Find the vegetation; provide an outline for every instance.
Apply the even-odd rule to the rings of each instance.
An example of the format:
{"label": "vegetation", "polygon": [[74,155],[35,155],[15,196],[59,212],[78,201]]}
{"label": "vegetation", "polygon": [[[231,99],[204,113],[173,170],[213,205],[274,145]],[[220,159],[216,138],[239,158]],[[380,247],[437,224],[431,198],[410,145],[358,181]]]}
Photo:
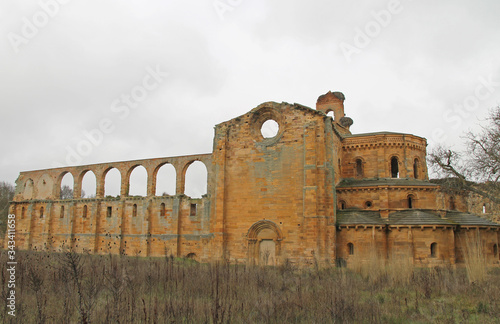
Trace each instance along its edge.
{"label": "vegetation", "polygon": [[7,217],[9,212],[9,202],[13,199],[14,195],[14,187],[12,184],[2,181],[0,184],[0,234],[2,238],[6,230],[7,221]]}
{"label": "vegetation", "polygon": [[[500,319],[500,269],[496,268],[489,271],[483,281],[470,283],[464,268],[455,269],[451,267],[427,269],[406,268],[400,264],[391,271],[370,271],[368,267],[351,270],[333,267],[298,268],[287,262],[280,267],[265,267],[221,264],[200,264],[194,261],[172,258],[144,258],[113,255],[83,255],[70,252],[62,253],[27,252],[17,251],[16,300],[17,315],[14,319],[5,311],[0,313],[0,322],[5,323],[260,323],[451,323],[459,322],[492,323]],[[4,272],[0,284],[2,298],[6,301],[7,291],[6,276]],[[7,264],[6,251],[2,251],[0,263]]]}
{"label": "vegetation", "polygon": [[490,114],[487,120],[488,124],[482,127],[481,131],[476,133],[472,132],[468,132],[465,137],[467,150],[464,152],[459,152],[441,146],[434,149],[429,155],[429,164],[440,177],[450,180],[442,183],[443,187],[453,190],[464,190],[475,193],[489,199],[496,204],[500,204],[500,106],[491,110]]}

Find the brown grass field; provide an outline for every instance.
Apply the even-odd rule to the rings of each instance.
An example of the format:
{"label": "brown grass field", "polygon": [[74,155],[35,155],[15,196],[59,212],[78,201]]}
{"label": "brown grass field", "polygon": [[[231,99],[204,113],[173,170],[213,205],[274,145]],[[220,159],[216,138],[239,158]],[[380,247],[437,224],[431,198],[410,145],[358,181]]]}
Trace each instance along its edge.
{"label": "brown grass field", "polygon": [[[9,316],[6,306],[0,316],[0,323],[274,323],[500,323],[500,268],[492,268],[475,278],[467,267],[420,269],[400,261],[384,264],[376,261],[357,265],[349,269],[332,267],[298,267],[287,262],[279,267],[266,267],[222,264],[202,264],[189,260],[172,258],[148,258],[112,255],[94,255],[16,251],[16,317]],[[1,250],[0,260],[3,265],[0,287],[4,305],[8,294],[7,251]]]}

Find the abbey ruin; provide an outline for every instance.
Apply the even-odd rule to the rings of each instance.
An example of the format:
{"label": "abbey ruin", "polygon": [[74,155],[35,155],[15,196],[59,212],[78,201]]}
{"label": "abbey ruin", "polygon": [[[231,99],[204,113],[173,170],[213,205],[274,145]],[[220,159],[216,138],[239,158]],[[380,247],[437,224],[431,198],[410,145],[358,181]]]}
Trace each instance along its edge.
{"label": "abbey ruin", "polygon": [[[64,247],[80,252],[154,256],[170,255],[193,258],[203,263],[223,259],[235,263],[279,264],[286,260],[298,263],[348,264],[354,260],[367,260],[374,255],[380,258],[406,257],[416,264],[425,266],[463,263],[467,243],[472,239],[480,241],[486,261],[492,265],[499,264],[500,225],[477,215],[491,210],[491,205],[472,205],[465,195],[454,195],[442,191],[439,185],[429,181],[426,160],[426,139],[409,134],[387,132],[352,134],[350,130],[353,121],[344,115],[344,95],[339,92],[330,92],[318,98],[316,109],[297,104],[267,102],[236,118],[216,125],[212,153],[208,154],[86,165],[22,172],[16,182],[16,193],[9,212],[16,215],[16,244],[21,249],[58,251]],[[195,161],[203,161],[208,173],[207,194],[195,200],[184,194],[186,169]],[[176,195],[156,195],[157,171],[166,164],[172,164],[176,173]],[[139,165],[147,170],[147,197],[129,196],[130,174]],[[104,192],[106,175],[114,167],[120,172],[122,181],[119,197],[107,197]],[[81,198],[83,176],[91,172],[96,177],[96,197]],[[74,177],[73,198],[61,199],[61,180],[68,172]],[[274,136],[262,136],[261,127],[268,120],[274,120],[280,127]]]}

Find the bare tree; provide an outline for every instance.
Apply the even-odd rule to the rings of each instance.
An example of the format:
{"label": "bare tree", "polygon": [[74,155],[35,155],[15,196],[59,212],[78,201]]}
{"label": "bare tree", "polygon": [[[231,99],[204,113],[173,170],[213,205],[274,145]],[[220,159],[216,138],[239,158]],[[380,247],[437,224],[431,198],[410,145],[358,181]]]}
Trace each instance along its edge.
{"label": "bare tree", "polygon": [[487,120],[488,124],[485,126],[481,126],[481,131],[476,133],[469,131],[465,136],[467,151],[462,153],[440,146],[431,151],[429,155],[429,164],[439,176],[447,179],[441,183],[446,188],[458,190],[466,190],[472,192],[489,199],[495,203],[500,204],[500,106],[491,110]]}
{"label": "bare tree", "polygon": [[15,190],[13,185],[9,183],[2,181],[0,184],[0,232],[2,235],[5,231],[7,222],[7,218],[9,211],[9,202],[13,199]]}
{"label": "bare tree", "polygon": [[72,199],[73,197],[73,189],[72,189],[67,185],[63,185],[61,189],[60,195],[60,199]]}

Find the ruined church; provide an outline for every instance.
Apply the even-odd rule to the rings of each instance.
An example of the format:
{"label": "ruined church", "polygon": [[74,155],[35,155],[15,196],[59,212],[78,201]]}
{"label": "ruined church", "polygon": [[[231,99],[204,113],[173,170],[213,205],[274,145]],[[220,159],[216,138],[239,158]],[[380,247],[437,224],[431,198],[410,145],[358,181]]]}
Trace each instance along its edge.
{"label": "ruined church", "polygon": [[[299,104],[267,102],[234,119],[216,125],[212,153],[76,166],[21,172],[16,182],[15,196],[10,207],[10,213],[16,215],[16,245],[21,249],[57,251],[66,248],[88,253],[187,257],[202,262],[225,260],[235,263],[279,265],[287,260],[295,263],[350,264],[356,260],[363,262],[375,256],[387,260],[396,257],[407,258],[417,265],[463,264],[468,243],[472,240],[479,242],[486,261],[492,265],[499,264],[500,225],[477,214],[489,213],[490,205],[474,204],[464,195],[444,192],[438,184],[429,181],[426,159],[426,139],[410,134],[387,132],[352,134],[350,130],[353,120],[344,114],[344,95],[339,92],[328,92],[317,99],[316,110]],[[195,199],[184,194],[186,169],[195,161],[200,161],[207,167],[207,194]],[[175,168],[176,194],[158,196],[156,192],[158,170],[168,163]],[[139,165],[147,170],[147,196],[129,196],[130,174]],[[120,196],[115,197],[105,196],[106,174],[115,167],[121,174]],[[82,198],[82,178],[92,172],[96,180],[96,197]],[[61,199],[61,181],[68,172],[74,177],[73,198]],[[273,134],[262,133],[262,125],[271,121],[277,126]]]}

